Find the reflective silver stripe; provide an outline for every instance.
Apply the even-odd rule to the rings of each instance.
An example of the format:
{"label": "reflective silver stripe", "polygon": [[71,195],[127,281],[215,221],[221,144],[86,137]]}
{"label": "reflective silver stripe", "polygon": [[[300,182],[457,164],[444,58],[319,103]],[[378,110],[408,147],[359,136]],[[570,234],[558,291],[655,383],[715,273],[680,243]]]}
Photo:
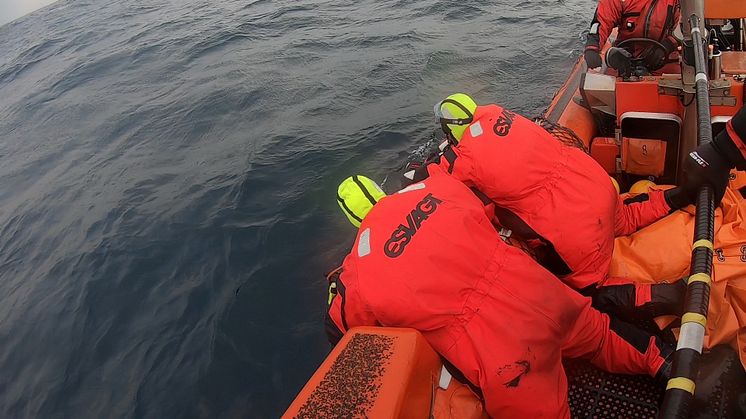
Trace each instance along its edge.
{"label": "reflective silver stripe", "polygon": [[418,183],[406,187],[397,192],[399,193],[403,193],[418,190],[423,189],[427,186],[423,183]]}
{"label": "reflective silver stripe", "polygon": [[383,190],[381,188],[376,182],[372,182],[373,185],[375,189],[379,192],[383,194],[385,194]]}
{"label": "reflective silver stripe", "polygon": [[701,80],[707,82],[707,78],[706,74],[702,73],[697,73],[695,78],[695,82]]}
{"label": "reflective silver stripe", "polygon": [[366,228],[361,234],[359,239],[357,251],[359,257],[363,257],[368,255],[371,253],[370,238],[370,228]]}
{"label": "reflective silver stripe", "polygon": [[589,34],[593,34],[594,35],[599,33],[599,29],[600,25],[598,22],[592,24],[590,29]]}
{"label": "reflective silver stripe", "polygon": [[471,136],[473,137],[477,137],[483,134],[483,130],[480,122],[478,121],[474,123],[469,127],[469,128]]}
{"label": "reflective silver stripe", "polygon": [[402,175],[406,178],[410,180],[414,180],[415,170],[411,170],[406,172]]}
{"label": "reflective silver stripe", "polygon": [[705,329],[700,323],[685,323],[681,326],[679,340],[677,346],[677,350],[684,348],[692,349],[700,353],[702,352],[703,340],[704,342]]}
{"label": "reflective silver stripe", "polygon": [[438,386],[442,389],[447,389],[452,379],[452,375],[450,373],[446,368],[444,364],[441,369],[440,377]]}

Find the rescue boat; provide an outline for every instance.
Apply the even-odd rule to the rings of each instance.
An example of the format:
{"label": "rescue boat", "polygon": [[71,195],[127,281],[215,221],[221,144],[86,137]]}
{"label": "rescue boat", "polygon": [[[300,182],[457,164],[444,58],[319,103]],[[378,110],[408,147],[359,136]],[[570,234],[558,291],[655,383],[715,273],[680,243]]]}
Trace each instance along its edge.
{"label": "rescue boat", "polygon": [[[663,185],[676,184],[681,177],[682,162],[703,137],[703,122],[714,136],[744,104],[746,73],[746,1],[720,0],[682,0],[683,44],[676,61],[651,74],[639,58],[615,69],[604,66],[600,72],[588,71],[582,55],[540,119],[540,123],[558,137],[585,149],[625,191],[641,179]],[[569,383],[569,405],[573,417],[617,418],[688,417],[746,417],[746,284],[734,286],[713,283],[713,303],[709,302],[712,263],[701,263],[703,271],[688,262],[684,268],[689,278],[686,313],[679,319],[659,319],[679,337],[672,378],[664,388],[648,377],[615,375],[600,371],[582,361],[565,360]],[[401,328],[362,327],[351,329],[333,349],[285,412],[283,418],[435,418],[472,419],[488,417],[478,391],[458,378],[458,372],[446,364],[417,330]],[[711,236],[715,221],[712,197],[702,192],[696,217],[682,212],[682,223],[665,226],[682,230],[692,260],[725,259],[723,243],[743,243],[741,261],[746,263],[746,220],[743,231],[731,228],[728,239]],[[666,260],[645,264],[631,258],[639,243],[660,238],[665,228],[644,229],[635,240],[618,241],[612,269],[629,269],[630,264],[657,277],[681,278],[665,272]],[[731,174],[731,191],[746,191],[746,176],[740,172]],[[700,365],[720,373],[708,382],[698,381],[697,370]],[[729,221],[724,202],[717,224],[722,227]],[[696,48],[701,34],[709,34],[706,48]],[[703,352],[720,353],[713,361],[698,358]],[[720,285],[730,293],[726,309],[714,299],[727,298]],[[637,40],[626,45],[643,44],[656,49],[655,41]],[[614,40],[612,35],[604,49],[608,62]],[[746,266],[732,275],[746,274]],[[708,305],[711,321],[707,323]]]}

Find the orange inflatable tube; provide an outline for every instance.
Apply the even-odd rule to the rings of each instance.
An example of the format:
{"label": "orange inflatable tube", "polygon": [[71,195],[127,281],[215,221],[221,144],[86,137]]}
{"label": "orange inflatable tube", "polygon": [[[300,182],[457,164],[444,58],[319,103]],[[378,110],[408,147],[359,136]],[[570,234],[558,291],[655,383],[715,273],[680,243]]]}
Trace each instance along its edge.
{"label": "orange inflatable tube", "polygon": [[[405,328],[359,327],[350,330],[336,346],[303,388],[282,418],[360,417],[383,418],[487,419],[482,400],[465,385],[451,378],[447,372],[443,372],[441,359],[417,330]],[[442,388],[441,374],[446,374],[448,385]]]}

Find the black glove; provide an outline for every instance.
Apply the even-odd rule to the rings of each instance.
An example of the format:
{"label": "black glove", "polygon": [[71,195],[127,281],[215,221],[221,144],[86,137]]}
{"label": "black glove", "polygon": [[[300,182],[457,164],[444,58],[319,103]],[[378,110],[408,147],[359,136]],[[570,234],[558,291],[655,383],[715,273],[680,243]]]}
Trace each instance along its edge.
{"label": "black glove", "polygon": [[746,107],[742,107],[729,122],[735,135],[740,138],[731,138],[728,130],[724,130],[713,139],[716,149],[728,160],[732,167],[735,167],[739,170],[746,170],[746,160],[736,144],[746,141]]}
{"label": "black glove", "polygon": [[671,209],[672,210],[677,210],[693,203],[693,201],[688,190],[682,187],[678,187],[664,191],[664,197],[666,202]]}
{"label": "black glove", "polygon": [[697,193],[700,187],[708,183],[714,188],[715,196],[715,203],[719,205],[727,185],[730,169],[735,167],[739,170],[746,170],[746,160],[736,144],[746,140],[746,107],[742,107],[728,124],[732,126],[732,131],[740,138],[731,138],[728,130],[724,130],[714,138],[712,142],[701,146],[687,156],[684,165],[684,181],[681,187],[684,192],[674,190],[665,198],[671,207],[684,201],[695,203]]}
{"label": "black glove", "polygon": [[686,201],[689,203],[695,203],[698,192],[701,187],[709,184],[714,190],[715,204],[718,205],[722,199],[728,182],[730,169],[734,166],[721,153],[712,142],[700,146],[688,155],[684,163],[684,181],[680,188],[683,189],[680,197],[673,199],[677,202],[669,202],[672,198],[667,195],[667,201],[673,209],[673,204],[679,204]]}
{"label": "black glove", "polygon": [[644,62],[646,67],[650,71],[654,71],[660,69],[664,65],[667,58],[667,53],[659,48],[654,48],[645,58]]}
{"label": "black glove", "polygon": [[631,62],[632,54],[628,51],[622,48],[612,47],[607,50],[606,57],[606,61],[608,66],[618,71],[620,75],[629,75],[631,71]]}
{"label": "black glove", "polygon": [[593,68],[602,67],[602,60],[600,55],[598,51],[591,49],[587,49],[584,54],[585,60],[589,69]]}
{"label": "black glove", "polygon": [[676,50],[677,46],[674,42],[667,38],[661,42],[665,49],[655,48],[653,50],[645,59],[645,65],[649,71],[653,71],[659,69],[665,65],[668,58],[673,51]]}

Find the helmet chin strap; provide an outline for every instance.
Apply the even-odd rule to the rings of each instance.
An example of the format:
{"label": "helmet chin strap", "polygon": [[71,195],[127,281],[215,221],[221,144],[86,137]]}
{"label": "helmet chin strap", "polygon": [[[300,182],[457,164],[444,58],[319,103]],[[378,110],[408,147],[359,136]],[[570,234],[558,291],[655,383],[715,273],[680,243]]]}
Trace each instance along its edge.
{"label": "helmet chin strap", "polygon": [[441,127],[443,132],[445,133],[447,141],[450,142],[448,143],[454,145],[458,142],[455,139],[451,130],[447,123],[441,121]]}
{"label": "helmet chin strap", "polygon": [[445,135],[445,138],[449,146],[458,146],[459,140],[455,138],[455,136],[452,131],[450,127],[449,128],[447,124],[443,123],[444,124],[441,124],[442,129]]}
{"label": "helmet chin strap", "polygon": [[450,131],[446,133],[446,138],[448,142],[451,146],[456,146],[458,145],[458,141],[453,135]]}

